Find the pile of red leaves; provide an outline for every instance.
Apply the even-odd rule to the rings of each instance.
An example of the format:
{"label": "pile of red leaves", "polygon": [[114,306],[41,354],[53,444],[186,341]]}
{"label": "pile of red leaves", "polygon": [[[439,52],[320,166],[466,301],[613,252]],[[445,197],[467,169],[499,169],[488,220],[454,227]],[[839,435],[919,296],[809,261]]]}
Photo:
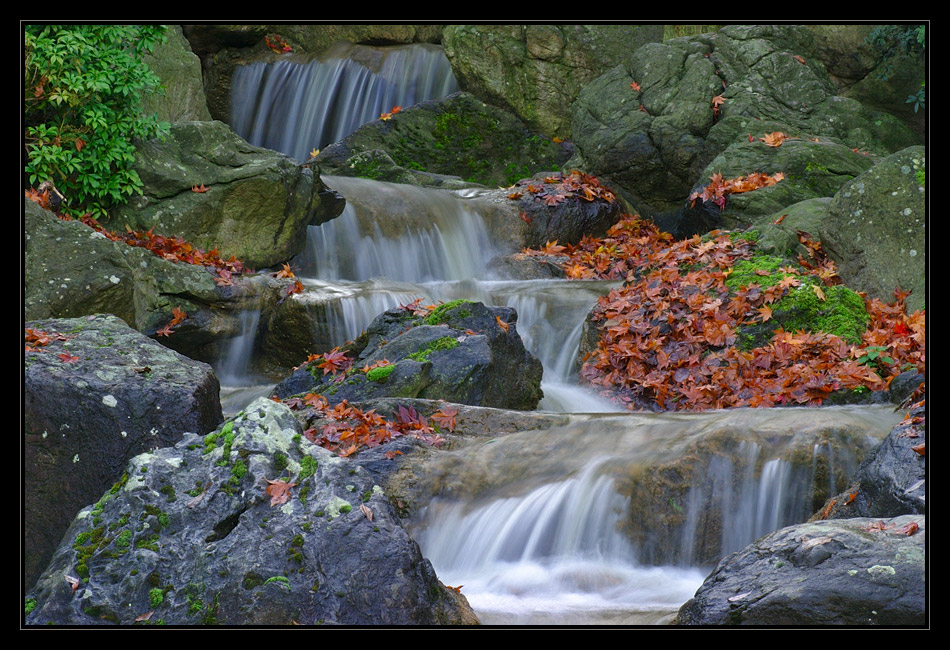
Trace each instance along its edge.
{"label": "pile of red leaves", "polygon": [[[295,396],[282,402],[293,410],[304,412],[310,426],[304,432],[304,436],[313,443],[346,457],[362,449],[375,447],[402,436],[410,436],[434,445],[440,444],[443,439],[425,417],[420,414],[412,407],[399,406],[390,420],[372,410],[364,411],[350,405],[345,400],[331,407],[322,395],[310,393],[301,397]],[[430,416],[439,427],[452,431],[456,425],[457,408],[447,404]]]}
{"label": "pile of red leaves", "polygon": [[519,188],[507,196],[511,200],[520,200],[526,193],[548,206],[553,206],[572,198],[578,198],[587,201],[602,200],[613,204],[616,200],[614,193],[599,183],[599,179],[576,170],[566,174],[559,172],[545,177],[542,182],[530,179],[525,179],[517,182],[514,187]]}
{"label": "pile of red leaves", "polygon": [[[898,292],[893,306],[877,300],[865,300],[871,320],[860,346],[852,346],[836,336],[820,332],[787,332],[778,327],[768,345],[745,352],[734,346],[737,328],[771,319],[770,305],[788,294],[808,274],[817,280],[813,290],[840,283],[831,263],[821,255],[820,245],[803,237],[813,258],[800,268],[782,267],[783,280],[765,289],[754,282],[731,292],[724,283],[736,261],[752,257],[752,243],[714,231],[707,240],[698,236],[678,242],[637,217],[627,217],[613,227],[604,240],[585,239],[577,246],[557,247],[532,254],[566,254],[570,258],[563,266],[569,277],[624,279],[626,284],[601,299],[593,312],[601,331],[598,347],[585,362],[581,374],[586,382],[632,409],[695,410],[741,406],[770,406],[778,404],[819,405],[831,392],[842,389],[882,390],[900,372],[910,366],[925,371],[924,313],[904,314],[904,293]],[[874,345],[887,350],[887,363],[866,364],[866,350]]]}

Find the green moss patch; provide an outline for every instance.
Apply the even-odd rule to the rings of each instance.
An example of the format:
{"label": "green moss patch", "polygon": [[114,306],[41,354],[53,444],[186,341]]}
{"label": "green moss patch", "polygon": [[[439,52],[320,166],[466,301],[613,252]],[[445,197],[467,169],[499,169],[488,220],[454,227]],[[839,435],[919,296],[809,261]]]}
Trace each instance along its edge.
{"label": "green moss patch", "polygon": [[427,361],[432,353],[437,351],[448,350],[456,348],[459,344],[458,340],[452,337],[443,337],[428,344],[418,351],[407,356],[407,358],[420,362]]}

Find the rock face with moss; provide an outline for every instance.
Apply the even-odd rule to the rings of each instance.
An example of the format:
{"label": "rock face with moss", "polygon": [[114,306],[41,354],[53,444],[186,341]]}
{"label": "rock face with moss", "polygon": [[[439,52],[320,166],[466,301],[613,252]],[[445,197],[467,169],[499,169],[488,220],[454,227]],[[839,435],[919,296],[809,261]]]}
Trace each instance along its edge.
{"label": "rock face with moss", "polygon": [[510,110],[533,128],[552,137],[571,138],[570,106],[584,85],[609,68],[620,63],[642,44],[663,40],[663,25],[535,25],[449,25],[442,32],[443,45],[461,87],[487,103]]}
{"label": "rock face with moss", "polygon": [[532,130],[517,118],[504,110],[487,105],[467,93],[456,93],[440,100],[422,102],[393,115],[391,119],[374,121],[366,124],[341,141],[323,149],[315,160],[322,173],[422,185],[450,186],[471,183],[492,186],[506,186],[540,171],[558,169],[570,155],[568,147]]}
{"label": "rock face with moss", "polygon": [[535,409],[542,396],[540,385],[542,370],[540,362],[526,350],[516,328],[516,312],[509,307],[490,307],[478,302],[459,300],[440,305],[426,315],[419,315],[408,309],[397,308],[386,311],[375,319],[366,332],[346,349],[353,361],[349,371],[327,374],[314,363],[302,367],[276,387],[276,394],[282,398],[301,392],[315,392],[323,395],[332,403],[344,400],[355,402],[382,397],[440,399],[461,404],[523,410]]}
{"label": "rock face with moss", "polygon": [[[476,619],[462,596],[442,585],[416,543],[405,532],[383,491],[357,462],[343,459],[306,441],[290,409],[263,397],[216,431],[203,436],[188,434],[176,446],[134,456],[120,481],[75,518],[48,569],[28,596],[32,609],[26,624],[216,625],[426,625],[475,623]],[[63,581],[64,574],[78,580],[75,590]]]}
{"label": "rock face with moss", "polygon": [[30,586],[45,567],[57,543],[79,509],[101,496],[102,492],[119,479],[130,457],[146,450],[175,444],[185,432],[207,432],[222,421],[218,381],[209,366],[183,356],[140,334],[112,315],[99,315],[80,318],[30,321],[26,327],[45,332],[52,341],[25,354],[24,396],[25,582]]}
{"label": "rock face with moss", "polygon": [[814,53],[814,36],[801,26],[731,25],[717,32],[647,44],[636,51],[627,62],[601,75],[583,89],[573,107],[573,132],[576,154],[569,164],[604,179],[644,216],[659,219],[664,230],[676,232],[678,214],[694,183],[703,182],[702,173],[708,163],[732,143],[777,130],[808,139],[817,136],[882,156],[915,143],[915,134],[891,115],[869,110],[856,101],[836,96],[836,89]]}
{"label": "rock face with moss", "polygon": [[344,203],[323,185],[310,169],[304,168],[291,158],[270,150],[250,145],[237,135],[223,122],[175,122],[166,141],[151,140],[137,146],[135,169],[144,183],[143,195],[131,198],[128,204],[115,209],[112,219],[122,227],[128,223],[133,230],[153,230],[156,234],[182,238],[203,249],[218,249],[224,259],[234,255],[250,268],[263,268],[287,261],[304,248],[306,227],[339,216]]}

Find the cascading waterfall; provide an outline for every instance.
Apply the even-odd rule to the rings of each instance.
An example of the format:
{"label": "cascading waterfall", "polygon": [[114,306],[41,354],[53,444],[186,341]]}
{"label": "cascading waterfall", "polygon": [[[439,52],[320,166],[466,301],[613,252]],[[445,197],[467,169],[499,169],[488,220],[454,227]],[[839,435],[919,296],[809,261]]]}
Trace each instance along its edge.
{"label": "cascading waterfall", "polygon": [[[730,455],[711,453],[681,501],[667,504],[682,520],[676,534],[642,543],[629,529],[634,496],[621,496],[619,468],[639,467],[649,457],[675,458],[685,453],[685,443],[723,414],[637,415],[574,415],[560,438],[553,431],[515,433],[498,439],[491,447],[506,445],[505,462],[530,455],[532,466],[514,466],[518,490],[502,479],[473,499],[434,499],[414,524],[416,537],[444,584],[459,584],[484,623],[587,624],[593,623],[648,624],[665,622],[696,590],[710,567],[698,568],[705,551],[696,547],[712,517],[717,523],[714,547],[725,553],[781,526],[806,517],[818,468],[830,468],[826,492],[835,491],[835,466],[851,463],[826,440],[812,444],[810,469],[804,470],[756,439],[742,440]],[[544,367],[542,409],[575,414],[621,410],[575,383],[578,346],[586,313],[613,283],[557,280],[518,281],[493,279],[487,269],[498,250],[477,204],[477,194],[440,192],[361,179],[325,178],[327,184],[348,199],[344,215],[309,231],[307,251],[294,262],[306,291],[293,297],[312,308],[318,337],[332,347],[355,337],[382,311],[422,297],[426,304],[463,298],[514,307],[519,315],[517,330]],[[292,60],[246,66],[235,72],[232,97],[233,128],[249,141],[305,160],[311,150],[338,140],[385,110],[452,93],[457,88],[444,56],[436,47],[414,46],[377,52],[369,67],[335,54],[307,62]],[[257,314],[248,314],[242,335],[233,340],[228,362],[219,369],[229,380],[245,372]],[[893,423],[873,412],[866,429],[882,436]],[[753,416],[761,430],[767,417],[784,417],[795,409],[782,409],[783,413]],[[452,454],[471,454],[479,449],[475,445]],[[495,467],[476,458],[473,465]]]}
{"label": "cascading waterfall", "polygon": [[[280,151],[300,160],[310,158],[310,151],[341,140],[363,124],[376,119],[396,106],[405,107],[429,99],[441,98],[458,90],[457,82],[440,47],[422,44],[386,48],[359,48],[335,49],[319,60],[303,61],[291,58],[269,63],[260,62],[237,67],[232,80],[231,127],[251,144]],[[360,54],[376,60],[373,69],[349,57]]]}

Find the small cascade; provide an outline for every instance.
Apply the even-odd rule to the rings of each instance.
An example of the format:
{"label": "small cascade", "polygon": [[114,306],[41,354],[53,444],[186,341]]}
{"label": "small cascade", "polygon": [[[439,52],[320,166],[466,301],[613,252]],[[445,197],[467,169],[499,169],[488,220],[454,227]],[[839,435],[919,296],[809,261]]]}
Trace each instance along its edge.
{"label": "small cascade", "polygon": [[215,369],[220,382],[225,385],[238,384],[244,383],[249,373],[249,367],[252,356],[260,318],[261,311],[259,308],[242,311],[239,316],[241,333],[225,343],[226,351],[222,360]]}
{"label": "small cascade", "polygon": [[612,478],[599,472],[603,461],[594,459],[575,477],[537,487],[525,496],[504,498],[471,507],[459,503],[434,501],[427,507],[427,518],[439,523],[419,535],[420,544],[446,584],[465,584],[465,594],[485,624],[530,623],[656,623],[690,597],[701,582],[704,574],[697,570],[660,569],[638,566],[632,545],[619,531],[628,502],[615,491]]}
{"label": "small cascade", "polygon": [[323,176],[324,183],[348,199],[342,216],[308,230],[308,253],[301,258],[302,274],[320,279],[360,281],[378,278],[415,283],[457,281],[481,276],[487,263],[498,252],[483,218],[468,202],[460,200],[451,194],[411,186],[352,178]]}
{"label": "small cascade", "polygon": [[[545,624],[583,621],[589,623],[665,623],[693,593],[720,557],[784,526],[805,521],[812,512],[811,497],[824,481],[813,470],[809,453],[818,438],[826,449],[868,451],[898,419],[889,409],[863,407],[825,410],[783,409],[771,413],[753,409],[695,414],[577,415],[569,425],[543,431],[517,433],[450,454],[444,465],[431,465],[435,484],[446,485],[439,472],[449,472],[467,484],[492,486],[475,497],[435,498],[419,517],[415,537],[445,584],[463,584],[465,595],[485,623]],[[850,451],[835,453],[837,464],[856,465]],[[658,481],[659,476],[678,477],[674,482]],[[688,494],[682,503],[673,495]]]}
{"label": "small cascade", "polygon": [[231,127],[251,144],[280,151],[299,160],[310,158],[310,151],[341,140],[361,126],[397,106],[406,107],[422,101],[444,97],[458,90],[457,83],[442,49],[435,45],[415,44],[386,48],[371,48],[364,46],[338,46],[319,59],[307,61],[291,58],[269,63],[260,62],[238,67],[232,79]]}

